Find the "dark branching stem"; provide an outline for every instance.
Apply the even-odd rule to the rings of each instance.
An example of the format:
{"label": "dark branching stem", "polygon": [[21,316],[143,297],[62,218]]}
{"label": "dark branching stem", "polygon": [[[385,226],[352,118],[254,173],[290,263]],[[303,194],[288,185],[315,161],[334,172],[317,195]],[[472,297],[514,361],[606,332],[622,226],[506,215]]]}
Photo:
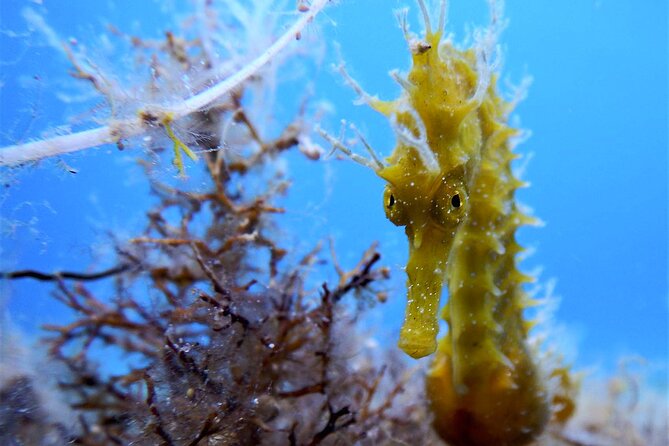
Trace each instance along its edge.
{"label": "dark branching stem", "polygon": [[163,441],[163,445],[168,446],[174,446],[175,444],[168,433],[167,433],[163,427],[163,421],[160,412],[156,403],[156,398],[155,383],[147,372],[144,376],[147,389],[147,394],[146,403],[151,413],[155,419],[154,431]]}
{"label": "dark branching stem", "polygon": [[0,279],[18,279],[29,278],[41,281],[59,281],[64,279],[68,279],[82,281],[94,281],[121,274],[131,269],[133,265],[125,263],[106,270],[94,273],[83,273],[63,271],[59,271],[52,273],[46,273],[34,270],[22,270],[6,272],[0,272]]}
{"label": "dark branching stem", "polygon": [[[351,291],[364,288],[375,280],[375,277],[372,270],[373,265],[380,260],[381,256],[378,252],[374,252],[363,264],[361,269],[357,272],[351,275],[347,282],[337,287],[334,291],[330,292],[332,301],[336,302],[339,301],[344,295]],[[327,287],[324,284],[323,288],[326,293],[328,293]]]}
{"label": "dark branching stem", "polygon": [[220,430],[216,425],[216,421],[218,417],[215,411],[208,416],[203,425],[200,431],[194,440],[187,445],[190,446],[197,446],[202,440],[211,435],[214,434]]}
{"label": "dark branching stem", "polygon": [[[309,446],[314,446],[319,444],[329,435],[354,423],[355,423],[355,416],[351,412],[348,406],[346,406],[336,411],[328,404],[329,418],[324,428],[314,436]],[[349,419],[342,423],[337,424],[338,420],[347,415],[351,415]]]}

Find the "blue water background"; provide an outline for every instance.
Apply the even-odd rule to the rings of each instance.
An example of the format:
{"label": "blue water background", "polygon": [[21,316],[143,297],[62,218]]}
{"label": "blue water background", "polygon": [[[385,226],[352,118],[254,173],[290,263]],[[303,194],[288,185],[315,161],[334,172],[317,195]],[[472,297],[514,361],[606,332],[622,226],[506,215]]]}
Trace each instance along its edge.
{"label": "blue water background", "polygon": [[[546,224],[543,228],[523,228],[519,239],[537,252],[522,264],[527,271],[541,268],[540,283],[556,280],[555,294],[561,303],[552,320],[557,326],[557,339],[581,367],[614,368],[620,356],[641,355],[659,367],[666,366],[668,353],[667,228],[667,1],[591,0],[565,2],[508,0],[505,13],[510,22],[502,37],[503,59],[502,79],[517,84],[528,74],[535,80],[516,114],[522,127],[531,130],[533,136],[517,150],[533,156],[523,177],[532,185],[518,194]],[[113,146],[61,158],[79,173],[71,174],[54,161],[18,170],[4,170],[0,211],[3,219],[0,269],[81,270],[107,268],[110,234],[120,238],[134,236],[142,226],[143,212],[153,202],[140,170],[133,166],[131,148],[120,154]],[[67,60],[35,35],[22,35],[27,28],[20,11],[27,6],[39,11],[60,36],[83,42],[99,39],[107,22],[138,35],[159,38],[174,22],[168,10],[187,11],[189,2],[125,1],[92,2],[81,0],[35,2],[3,0],[0,9],[1,48],[0,141],[3,145],[37,136],[91,107],[63,103],[55,94],[61,88],[73,91]],[[306,252],[314,241],[331,234],[341,262],[349,267],[372,241],[379,240],[384,261],[394,269],[390,303],[383,308],[382,327],[393,335],[383,338],[393,343],[402,318],[405,291],[403,287],[407,246],[403,231],[385,220],[381,204],[383,183],[367,169],[345,160],[313,164],[292,156],[289,170],[295,184],[286,204],[287,244]],[[395,98],[400,89],[387,74],[391,68],[408,69],[408,52],[392,10],[409,5],[412,30],[421,30],[417,6],[408,0],[342,0],[328,9],[306,33],[330,44],[336,43],[350,73],[370,93],[385,99]],[[340,58],[332,47],[319,68],[310,73],[315,101],[327,101],[333,108],[321,125],[337,133],[341,117],[357,125],[380,154],[389,155],[395,140],[385,120],[364,106],[353,105],[355,95],[329,66]],[[48,297],[52,286],[26,281],[0,284],[5,309],[13,325],[34,336],[40,323],[64,321],[64,311]],[[485,25],[489,17],[485,1],[453,0],[447,28],[461,42],[468,26]],[[292,80],[283,94],[290,105],[306,90],[307,79]],[[297,107],[279,105],[279,111],[290,117]],[[118,61],[108,60],[109,67],[123,71]]]}

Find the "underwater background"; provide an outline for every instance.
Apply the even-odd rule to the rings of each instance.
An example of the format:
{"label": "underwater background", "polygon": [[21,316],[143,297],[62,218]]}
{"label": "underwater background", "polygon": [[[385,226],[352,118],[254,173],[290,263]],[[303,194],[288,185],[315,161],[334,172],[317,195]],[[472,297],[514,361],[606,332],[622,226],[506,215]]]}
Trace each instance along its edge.
{"label": "underwater background", "polygon": [[[539,271],[540,296],[549,294],[557,306],[551,317],[552,343],[557,343],[575,369],[602,376],[614,373],[621,358],[642,358],[648,385],[666,394],[669,348],[667,198],[668,132],[667,1],[593,0],[570,2],[508,0],[504,13],[510,24],[502,35],[501,91],[507,78],[513,86],[531,76],[528,94],[515,111],[515,120],[532,135],[516,149],[525,156],[517,165],[531,186],[519,192],[519,197],[546,226],[520,229],[520,242],[535,251],[522,265],[526,271]],[[80,271],[105,269],[113,248],[109,240],[131,238],[142,226],[144,213],[154,201],[135,159],[143,155],[137,149],[106,146],[19,168],[2,168],[0,270]],[[92,109],[98,104],[84,84],[71,79],[68,58],[36,26],[41,17],[60,37],[84,46],[106,64],[101,68],[122,74],[127,61],[117,55],[107,24],[143,38],[162,38],[168,27],[174,29],[192,5],[186,1],[36,1],[2,0],[0,11],[0,146],[30,139],[64,124],[85,129]],[[318,57],[292,64],[277,75],[284,84],[275,98],[273,124],[278,127],[292,118],[304,98],[325,110],[319,126],[337,134],[340,118],[355,124],[376,151],[387,157],[394,146],[394,135],[384,119],[366,107],[354,105],[356,95],[330,65],[345,62],[348,72],[371,94],[391,100],[401,88],[387,75],[391,69],[408,70],[409,54],[393,10],[409,5],[412,31],[421,30],[416,6],[407,0],[342,0],[328,7],[304,33]],[[281,204],[288,210],[278,220],[286,245],[302,253],[319,240],[331,236],[341,264],[353,264],[370,244],[377,240],[384,263],[392,268],[388,303],[367,321],[385,346],[394,346],[405,306],[404,272],[408,249],[403,231],[386,220],[382,207],[383,183],[363,166],[334,157],[314,164],[295,156],[284,165],[293,187]],[[61,322],[68,314],[50,295],[52,285],[26,280],[0,282],[3,324],[33,340],[41,337],[40,324]],[[488,7],[485,1],[450,1],[447,27],[456,42],[464,42],[468,29],[488,24]],[[190,183],[197,185],[199,164],[185,160]],[[165,157],[164,174],[176,174]],[[276,13],[293,7],[290,1]]]}

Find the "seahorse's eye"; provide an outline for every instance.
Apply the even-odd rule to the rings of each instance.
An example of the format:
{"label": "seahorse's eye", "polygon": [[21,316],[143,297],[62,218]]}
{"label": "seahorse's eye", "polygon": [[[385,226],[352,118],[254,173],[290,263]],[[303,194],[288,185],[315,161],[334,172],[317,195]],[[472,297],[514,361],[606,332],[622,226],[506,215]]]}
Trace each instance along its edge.
{"label": "seahorse's eye", "polygon": [[433,199],[432,216],[438,224],[446,228],[452,228],[459,223],[466,212],[467,196],[466,190],[461,183],[444,182],[435,193]]}
{"label": "seahorse's eye", "polygon": [[451,203],[454,208],[459,208],[461,204],[461,202],[459,194],[456,193],[451,199]]}
{"label": "seahorse's eye", "polygon": [[384,193],[384,208],[387,218],[393,223],[398,226],[403,226],[409,223],[409,219],[406,214],[405,204],[395,196],[390,186],[386,186]]}

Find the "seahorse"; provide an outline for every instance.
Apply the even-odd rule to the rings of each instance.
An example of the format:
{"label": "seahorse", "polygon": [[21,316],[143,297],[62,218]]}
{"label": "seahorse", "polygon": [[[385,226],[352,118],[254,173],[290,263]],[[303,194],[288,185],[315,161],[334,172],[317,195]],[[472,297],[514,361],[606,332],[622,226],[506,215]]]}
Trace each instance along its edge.
{"label": "seahorse", "polygon": [[[521,133],[508,123],[515,103],[503,99],[497,92],[496,41],[503,26],[500,2],[491,1],[491,27],[475,33],[473,48],[459,49],[449,40],[442,40],[446,3],[442,0],[437,28],[433,30],[424,0],[418,0],[426,28],[422,40],[409,35],[405,17],[400,19],[411,51],[412,66],[406,77],[391,73],[404,90],[398,99],[386,102],[367,95],[352,79],[348,79],[365,102],[388,118],[398,139],[396,147],[385,163],[376,158],[368,163],[386,183],[383,200],[386,215],[393,224],[404,227],[410,245],[407,267],[407,307],[398,346],[415,359],[437,352],[427,373],[426,387],[437,433],[451,445],[523,445],[540,435],[550,417],[550,404],[558,400],[549,396],[544,379],[527,344],[528,332],[534,322],[524,320],[524,309],[534,304],[523,286],[535,279],[519,270],[517,258],[522,249],[515,237],[518,227],[535,223],[535,219],[522,211],[515,198],[516,190],[525,185],[512,171],[514,139]],[[440,312],[449,329],[437,345],[439,303],[444,282],[448,289],[448,300]],[[569,395],[568,388],[559,395]],[[562,411],[561,420],[569,417]]]}

